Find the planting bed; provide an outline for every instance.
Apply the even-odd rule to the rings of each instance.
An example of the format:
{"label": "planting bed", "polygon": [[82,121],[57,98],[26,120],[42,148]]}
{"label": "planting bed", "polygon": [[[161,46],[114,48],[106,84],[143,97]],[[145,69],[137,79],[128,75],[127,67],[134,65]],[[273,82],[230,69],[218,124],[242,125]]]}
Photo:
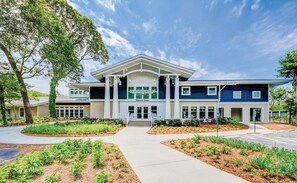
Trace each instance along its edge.
{"label": "planting bed", "polygon": [[[217,128],[216,124],[203,124],[197,127],[189,126],[174,127],[170,126],[155,126],[151,128],[148,132],[150,134],[175,134],[194,133],[213,132],[214,132],[218,129]],[[247,125],[239,123],[240,124],[234,124],[226,123],[228,124],[223,124],[219,125],[219,131],[224,131],[241,130],[250,128]]]}
{"label": "planting bed", "polygon": [[47,124],[33,125],[25,127],[22,131],[22,133],[29,135],[42,136],[77,136],[75,137],[84,136],[96,136],[111,135],[116,133],[123,128],[121,124],[117,125],[112,123],[101,123],[93,122],[95,123],[76,122],[72,122],[60,123],[58,122],[54,124]]}
{"label": "planting bed", "polygon": [[[70,182],[96,182],[100,183],[107,182],[140,182],[137,176],[131,168],[117,146],[112,144],[103,143],[100,141],[93,142],[89,141],[84,142],[81,140],[65,140],[64,142],[50,146],[33,146],[37,150],[30,153],[24,153],[15,160],[0,167],[0,182]],[[22,146],[18,145],[18,147],[23,148]]]}
{"label": "planting bed", "polygon": [[274,123],[269,123],[265,124],[256,124],[262,126],[270,130],[296,130],[297,128],[297,126],[292,125],[288,124]]}
{"label": "planting bed", "polygon": [[166,141],[161,143],[180,151],[205,162],[213,166],[235,175],[243,178],[251,182],[297,182],[297,155],[296,151],[274,148],[267,148],[259,144],[250,143],[232,139],[227,139],[219,137],[203,137],[198,135],[190,139],[183,139]]}

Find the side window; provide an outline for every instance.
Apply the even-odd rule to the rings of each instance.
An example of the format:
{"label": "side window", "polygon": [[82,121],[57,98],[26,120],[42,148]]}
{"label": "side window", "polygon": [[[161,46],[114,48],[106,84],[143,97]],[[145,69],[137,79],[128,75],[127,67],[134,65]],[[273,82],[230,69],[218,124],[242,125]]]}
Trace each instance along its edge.
{"label": "side window", "polygon": [[25,115],[24,108],[20,108],[19,111],[19,117],[22,117],[20,118],[25,117]]}
{"label": "side window", "polygon": [[143,95],[143,99],[148,100],[149,98],[149,92],[148,94],[149,87],[143,87],[144,94]]}
{"label": "side window", "polygon": [[151,97],[151,99],[157,99],[157,87],[151,87],[152,92]]}
{"label": "side window", "polygon": [[241,99],[242,95],[241,97],[241,91],[233,91],[233,99]]}
{"label": "side window", "polygon": [[261,99],[261,91],[253,91],[252,94],[252,98],[255,99]]}
{"label": "side window", "polygon": [[180,94],[185,95],[191,95],[191,88],[189,87],[182,87],[182,93]]}

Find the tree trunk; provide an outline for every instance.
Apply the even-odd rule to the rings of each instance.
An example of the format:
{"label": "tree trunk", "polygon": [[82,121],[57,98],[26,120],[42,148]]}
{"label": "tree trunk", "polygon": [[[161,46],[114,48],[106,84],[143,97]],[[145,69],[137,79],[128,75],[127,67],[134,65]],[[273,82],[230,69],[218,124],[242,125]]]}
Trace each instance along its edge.
{"label": "tree trunk", "polygon": [[3,124],[3,125],[7,125],[7,120],[6,115],[5,104],[4,89],[3,85],[0,85],[0,105],[1,113]]}
{"label": "tree trunk", "polygon": [[53,76],[52,80],[51,78],[50,87],[49,103],[49,107],[50,117],[55,118],[57,117],[56,112],[56,89],[57,83],[58,83],[56,78]]}
{"label": "tree trunk", "polygon": [[25,111],[26,123],[33,123],[33,117],[30,108],[30,104],[27,89],[23,78],[21,73],[17,67],[16,63],[12,55],[11,54],[4,45],[0,44],[0,48],[5,54],[10,64],[10,65],[14,72],[20,85],[20,90],[23,101],[24,109]]}

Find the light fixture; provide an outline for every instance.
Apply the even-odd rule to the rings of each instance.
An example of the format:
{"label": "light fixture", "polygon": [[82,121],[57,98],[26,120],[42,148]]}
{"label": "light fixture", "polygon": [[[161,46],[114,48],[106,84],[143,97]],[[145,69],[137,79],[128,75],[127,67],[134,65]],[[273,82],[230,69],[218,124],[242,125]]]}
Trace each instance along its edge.
{"label": "light fixture", "polygon": [[129,79],[129,83],[131,83],[131,79]]}
{"label": "light fixture", "polygon": [[153,79],[154,84],[156,81],[156,79]]}

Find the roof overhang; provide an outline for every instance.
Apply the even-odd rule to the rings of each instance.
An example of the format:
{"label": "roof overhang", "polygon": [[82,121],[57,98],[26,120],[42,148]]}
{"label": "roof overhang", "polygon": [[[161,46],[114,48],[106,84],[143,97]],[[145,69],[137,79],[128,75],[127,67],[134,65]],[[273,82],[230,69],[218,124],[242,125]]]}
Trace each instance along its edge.
{"label": "roof overhang", "polygon": [[[189,78],[193,75],[195,71],[191,69],[190,69],[177,65],[155,58],[145,55],[141,54],[130,58],[126,60],[117,63],[106,67],[97,71],[92,72],[91,74],[97,79],[101,81],[103,80],[105,76],[114,75],[122,76],[123,77],[135,71],[140,72],[150,72],[154,73],[159,76],[164,75],[179,75],[180,77],[188,79]],[[144,65],[147,67],[152,67],[153,69],[152,70],[141,67]],[[140,63],[140,67],[136,67],[139,65]]]}
{"label": "roof overhang", "polygon": [[181,82],[180,81],[180,86],[195,86],[200,85],[198,86],[205,85],[229,85],[248,84],[268,84],[272,87],[281,85],[286,84],[292,81],[293,80],[287,79],[243,79],[239,80],[192,80]]}
{"label": "roof overhang", "polygon": [[67,86],[69,87],[73,87],[78,88],[82,90],[89,91],[89,87],[104,87],[105,85],[105,83],[95,82],[82,82],[80,83],[72,83]]}

